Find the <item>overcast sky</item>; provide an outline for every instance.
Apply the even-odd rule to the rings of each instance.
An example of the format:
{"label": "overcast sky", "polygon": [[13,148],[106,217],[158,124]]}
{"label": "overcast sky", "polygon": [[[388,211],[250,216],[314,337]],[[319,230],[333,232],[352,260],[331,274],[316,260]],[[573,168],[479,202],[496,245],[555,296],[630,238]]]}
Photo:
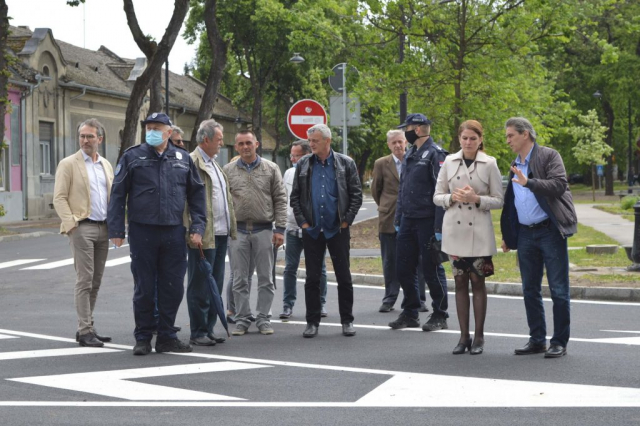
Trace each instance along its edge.
{"label": "overcast sky", "polygon": [[[78,7],[66,6],[66,0],[8,0],[9,16],[13,18],[10,22],[15,26],[28,26],[32,31],[36,28],[50,28],[55,38],[80,47],[96,50],[103,45],[121,57],[131,59],[144,56],[134,41],[127,23],[122,0],[86,0],[86,4]],[[159,42],[173,13],[174,0],[134,0],[134,5],[139,24],[144,34],[152,35]],[[175,73],[183,74],[184,64],[192,61],[195,55],[195,45],[188,45],[182,37],[184,23],[180,35],[177,39],[169,56],[169,69]]]}

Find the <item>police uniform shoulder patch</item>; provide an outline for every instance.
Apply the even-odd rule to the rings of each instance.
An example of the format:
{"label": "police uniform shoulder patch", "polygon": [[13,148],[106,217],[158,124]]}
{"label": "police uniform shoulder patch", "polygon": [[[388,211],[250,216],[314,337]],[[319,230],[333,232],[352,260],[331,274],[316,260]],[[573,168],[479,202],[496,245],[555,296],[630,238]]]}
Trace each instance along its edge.
{"label": "police uniform shoulder patch", "polygon": [[182,153],[178,152],[176,152],[176,154],[175,154],[177,159],[180,160],[182,159]]}
{"label": "police uniform shoulder patch", "polygon": [[115,173],[116,177],[118,175],[121,170],[122,166],[120,163],[119,163],[116,168]]}
{"label": "police uniform shoulder patch", "polygon": [[421,158],[423,158],[423,159],[427,157],[428,153],[428,151],[426,151],[422,154]]}

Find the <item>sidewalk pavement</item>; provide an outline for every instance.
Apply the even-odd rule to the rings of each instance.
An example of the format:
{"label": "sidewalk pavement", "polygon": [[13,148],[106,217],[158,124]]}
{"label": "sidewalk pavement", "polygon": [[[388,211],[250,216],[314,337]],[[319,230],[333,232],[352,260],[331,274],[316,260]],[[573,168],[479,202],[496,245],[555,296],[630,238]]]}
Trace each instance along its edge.
{"label": "sidewalk pavement", "polygon": [[619,215],[613,214],[594,208],[594,204],[574,204],[579,223],[583,225],[589,226],[603,233],[619,242],[620,245],[633,245],[634,223]]}

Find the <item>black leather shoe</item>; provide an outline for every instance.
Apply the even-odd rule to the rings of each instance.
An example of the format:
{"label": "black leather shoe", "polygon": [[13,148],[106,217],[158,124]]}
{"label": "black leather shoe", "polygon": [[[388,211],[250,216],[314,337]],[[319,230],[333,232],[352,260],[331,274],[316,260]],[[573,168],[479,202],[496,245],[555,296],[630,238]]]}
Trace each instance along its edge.
{"label": "black leather shoe", "polygon": [[[111,342],[112,340],[113,339],[109,336],[103,336],[98,334],[94,328],[94,334],[96,338],[97,339],[102,342]],[[76,332],[76,342],[79,342],[79,332]]]}
{"label": "black leather shoe", "polygon": [[566,355],[566,348],[560,345],[551,345],[547,351],[545,353],[544,357],[547,358],[558,358],[563,356]]}
{"label": "black leather shoe", "polygon": [[79,336],[79,340],[78,341],[80,346],[91,347],[103,347],[104,343],[97,339],[94,333],[89,332],[91,333],[84,334]]}
{"label": "black leather shoe", "polygon": [[216,342],[208,337],[209,336],[202,336],[200,337],[194,338],[190,338],[189,342],[191,345],[202,346],[212,346],[216,345]]}
{"label": "black leather shoe", "polygon": [[103,342],[110,342],[112,341],[112,337],[109,336],[99,335],[95,329],[94,327],[94,334],[98,340],[102,341]]}
{"label": "black leather shoe", "polygon": [[224,343],[226,340],[226,338],[217,336],[215,334],[211,333],[209,334],[208,335],[209,339],[213,340],[216,343]]}
{"label": "black leather shoe", "polygon": [[541,353],[546,352],[547,348],[545,344],[535,344],[531,342],[528,342],[524,347],[515,349],[515,354],[518,355],[527,355]]}
{"label": "black leather shoe", "polygon": [[471,345],[470,352],[471,355],[478,355],[483,353],[484,339],[476,339],[478,340],[474,340],[473,344]]}
{"label": "black leather shoe", "polygon": [[183,329],[182,328],[181,326],[177,326],[173,325],[175,326],[173,327],[175,331],[175,332],[179,332]]}
{"label": "black leather shoe", "polygon": [[452,354],[456,355],[460,354],[464,354],[467,349],[470,350],[472,341],[470,337],[467,341],[463,342],[459,342],[457,346],[453,350]]}
{"label": "black leather shoe", "polygon": [[314,324],[308,323],[303,333],[303,337],[308,338],[312,338],[318,335],[318,325]]}
{"label": "black leather shoe", "polygon": [[343,323],[342,326],[342,334],[349,337],[354,336],[356,335],[356,331],[354,327],[353,328],[353,323]]}
{"label": "black leather shoe", "polygon": [[160,342],[156,341],[155,349],[157,353],[169,352],[180,353],[185,353],[192,352],[192,347],[188,344],[183,343],[183,342],[176,338]]}
{"label": "black leather shoe", "polygon": [[379,309],[379,312],[384,313],[386,313],[394,310],[394,307],[388,304],[382,304]]}
{"label": "black leather shoe", "polygon": [[150,353],[152,348],[151,347],[151,341],[149,340],[137,340],[133,350],[133,354],[136,355],[146,355]]}

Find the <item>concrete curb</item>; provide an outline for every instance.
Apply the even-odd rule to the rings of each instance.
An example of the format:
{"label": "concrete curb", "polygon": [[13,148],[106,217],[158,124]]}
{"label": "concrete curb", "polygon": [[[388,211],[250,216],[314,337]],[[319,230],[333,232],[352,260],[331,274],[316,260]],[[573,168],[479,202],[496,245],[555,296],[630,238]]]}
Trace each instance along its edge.
{"label": "concrete curb", "polygon": [[[571,299],[630,302],[640,302],[640,289],[609,287],[582,287],[572,286],[570,290]],[[521,283],[512,283],[486,282],[487,294],[511,296],[523,296]],[[352,274],[353,284],[384,287],[384,277],[380,275]],[[335,272],[327,271],[327,280],[336,282]],[[543,297],[550,298],[550,293],[548,286],[542,286]],[[298,269],[298,278],[306,278],[306,271],[303,269]],[[276,270],[280,275],[284,272],[284,266],[277,265]],[[448,279],[448,285],[450,289],[454,286],[453,280]]]}
{"label": "concrete curb", "polygon": [[54,235],[54,232],[38,231],[38,232],[18,234],[0,237],[0,242],[7,242],[20,240],[24,239],[40,237],[50,235]]}

